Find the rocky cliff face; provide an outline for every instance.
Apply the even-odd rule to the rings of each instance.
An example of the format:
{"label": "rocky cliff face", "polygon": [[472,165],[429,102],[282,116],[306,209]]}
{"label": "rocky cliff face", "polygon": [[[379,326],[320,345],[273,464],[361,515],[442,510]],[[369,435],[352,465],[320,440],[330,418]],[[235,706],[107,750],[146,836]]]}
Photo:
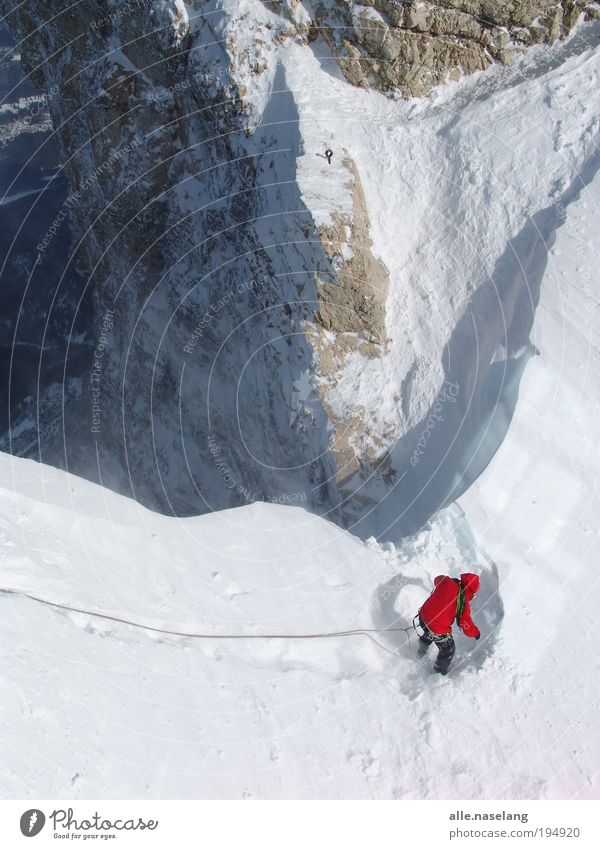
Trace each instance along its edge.
{"label": "rocky cliff face", "polygon": [[401,2],[397,0],[368,0],[360,4],[347,0],[316,6],[314,27],[326,40],[347,80],[355,85],[366,87],[373,86],[384,92],[420,96],[447,80],[487,68],[494,62],[508,63],[527,46],[543,43],[551,44],[568,34],[580,18],[587,19],[600,16],[599,4],[575,0],[557,3],[552,0],[537,2],[470,2]]}
{"label": "rocky cliff face", "polygon": [[[408,464],[406,447],[394,461],[391,448],[407,435],[418,440],[419,426],[445,379],[455,378],[440,363],[455,323],[487,272],[472,264],[453,287],[438,280],[445,259],[416,277],[403,253],[384,255],[376,187],[412,195],[393,158],[384,178],[361,152],[371,142],[395,153],[404,118],[389,111],[395,104],[378,93],[422,94],[449,76],[509,60],[513,51],[535,41],[551,41],[569,30],[579,14],[594,14],[596,4],[404,3],[382,0],[369,4],[332,1],[309,8],[295,1],[277,3],[162,0],[84,0],[65,9],[61,0],[28,0],[18,6],[0,0],[30,78],[43,92],[54,91],[48,105],[69,189],[55,220],[38,242],[43,266],[67,220],[73,235],[69,263],[83,279],[82,298],[91,298],[90,346],[80,394],[76,400],[56,399],[52,416],[58,425],[44,442],[43,458],[128,493],[157,509],[184,515],[265,498],[306,506],[349,521],[359,519],[402,477]],[[366,143],[353,133],[355,87],[365,88],[377,109],[363,100]],[[435,287],[445,311],[443,330],[426,329]],[[408,249],[422,250],[418,226],[413,234],[396,206],[394,213]],[[422,185],[431,195],[431,209],[449,215],[455,198]],[[20,421],[15,450],[27,451],[38,422]],[[428,142],[432,151],[445,150],[447,128],[438,123]],[[347,109],[349,123],[335,141],[327,128]],[[328,86],[347,106],[314,105]],[[459,172],[478,187],[472,161]],[[334,164],[326,164],[322,151],[333,142]],[[412,485],[419,487],[427,466],[422,462]],[[413,149],[412,162],[424,153]]]}
{"label": "rocky cliff face", "polygon": [[[26,3],[8,19],[22,46],[24,66],[41,90],[57,89],[49,107],[58,135],[71,192],[65,204],[73,235],[72,263],[83,271],[94,301],[93,346],[82,397],[65,411],[65,458],[59,444],[48,448],[45,456],[130,493],[159,509],[191,513],[269,496],[314,507],[330,500],[335,478],[324,412],[317,396],[304,398],[297,416],[291,409],[296,389],[313,370],[313,354],[300,325],[313,317],[317,301],[314,277],[305,271],[319,266],[325,276],[331,263],[320,242],[306,239],[312,222],[293,190],[295,147],[273,151],[269,132],[249,128],[252,117],[234,73],[234,56],[217,39],[229,18],[216,8],[192,26],[181,2],[114,4],[88,1],[65,11],[62,3]],[[267,105],[278,114],[290,107],[284,88]],[[275,226],[269,221],[272,209],[280,212]]]}
{"label": "rocky cliff face", "polygon": [[[43,92],[24,77],[18,48],[5,29],[0,28],[0,398],[0,443],[10,448],[9,411],[14,423],[35,415],[36,405],[47,410],[51,396],[72,398],[80,389],[79,378],[86,347],[85,334],[91,323],[87,300],[79,305],[79,321],[72,325],[82,284],[76,270],[69,266],[69,229],[67,223],[50,247],[43,267],[38,265],[37,245],[51,226],[69,192],[67,180],[60,174],[60,156],[48,110],[48,103],[55,91]],[[37,455],[38,434],[32,433],[18,448],[31,456]],[[64,341],[71,329],[73,342],[65,374]],[[50,434],[44,427],[43,440]]]}

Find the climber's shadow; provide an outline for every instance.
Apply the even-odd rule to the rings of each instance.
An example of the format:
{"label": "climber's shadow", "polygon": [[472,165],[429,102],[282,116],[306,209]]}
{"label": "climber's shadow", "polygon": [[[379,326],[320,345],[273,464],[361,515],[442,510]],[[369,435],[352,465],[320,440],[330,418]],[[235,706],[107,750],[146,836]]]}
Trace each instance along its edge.
{"label": "climber's shadow", "polygon": [[[409,578],[399,574],[378,587],[373,599],[371,614],[375,627],[385,632],[379,636],[392,648],[409,653],[416,651],[417,642],[417,636],[412,627],[413,619],[419,607],[427,596],[428,592],[424,582],[420,579]],[[396,603],[401,592],[411,586],[410,596],[401,607],[402,613],[396,609]],[[411,629],[407,631],[394,629]],[[412,608],[414,598],[414,611]],[[417,588],[416,592],[412,587]]]}

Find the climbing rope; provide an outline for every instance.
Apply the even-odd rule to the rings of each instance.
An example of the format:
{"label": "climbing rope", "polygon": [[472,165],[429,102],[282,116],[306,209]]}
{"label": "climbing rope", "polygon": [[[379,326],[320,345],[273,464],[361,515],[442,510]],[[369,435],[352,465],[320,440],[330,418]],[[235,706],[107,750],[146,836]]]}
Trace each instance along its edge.
{"label": "climbing rope", "polygon": [[415,628],[414,621],[412,626],[406,628],[396,627],[381,629],[363,628],[317,633],[293,634],[276,633],[244,634],[219,634],[184,632],[166,629],[148,625],[132,620],[105,613],[83,609],[42,598],[29,593],[11,588],[0,587],[0,594],[19,596],[50,607],[127,625],[144,630],[167,635],[187,638],[213,640],[244,640],[251,639],[260,640],[277,639],[282,640],[331,638],[338,637],[365,636],[385,651],[395,656],[397,652],[385,646],[375,638],[373,634],[397,632],[403,631],[408,634],[408,642],[410,642],[410,632]]}

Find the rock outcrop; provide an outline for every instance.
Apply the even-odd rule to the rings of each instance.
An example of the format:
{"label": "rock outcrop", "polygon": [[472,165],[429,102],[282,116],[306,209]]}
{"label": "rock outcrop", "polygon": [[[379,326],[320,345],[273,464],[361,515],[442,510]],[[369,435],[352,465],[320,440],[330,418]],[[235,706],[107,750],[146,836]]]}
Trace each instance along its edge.
{"label": "rock outcrop", "polygon": [[351,217],[332,212],[333,226],[320,228],[320,236],[326,253],[332,260],[336,273],[335,281],[321,281],[317,272],[317,288],[320,305],[316,316],[317,322],[323,329],[334,333],[336,337],[346,336],[345,350],[357,349],[368,356],[377,356],[379,347],[386,344],[385,320],[385,304],[388,292],[389,274],[384,264],[373,254],[369,218],[359,175],[353,160],[345,158],[342,165],[348,169],[353,200],[353,211]]}
{"label": "rock outcrop", "polygon": [[[600,4],[586,0],[507,2],[496,0],[465,0],[457,2],[440,2],[389,0],[335,0],[315,4],[314,20],[298,25],[309,41],[321,35],[332,51],[346,79],[355,86],[372,87],[391,95],[422,96],[441,83],[489,67],[493,62],[508,63],[527,47],[536,44],[551,44],[567,35],[578,21],[600,17]],[[294,22],[298,3],[290,3],[290,15]]]}
{"label": "rock outcrop", "polygon": [[386,265],[373,254],[369,218],[359,173],[354,162],[346,156],[342,166],[347,169],[352,197],[352,215],[332,213],[333,224],[319,230],[325,252],[330,257],[336,272],[335,279],[321,280],[318,270],[316,276],[319,307],[313,323],[306,323],[304,330],[317,355],[316,371],[319,389],[332,429],[331,448],[336,460],[336,477],[343,480],[360,469],[361,463],[379,456],[384,445],[376,438],[366,452],[357,451],[366,418],[364,409],[355,409],[348,415],[340,416],[328,401],[328,391],[336,386],[349,355],[355,352],[369,358],[378,358],[385,349],[387,341],[386,320],[386,304],[389,288],[389,273]]}

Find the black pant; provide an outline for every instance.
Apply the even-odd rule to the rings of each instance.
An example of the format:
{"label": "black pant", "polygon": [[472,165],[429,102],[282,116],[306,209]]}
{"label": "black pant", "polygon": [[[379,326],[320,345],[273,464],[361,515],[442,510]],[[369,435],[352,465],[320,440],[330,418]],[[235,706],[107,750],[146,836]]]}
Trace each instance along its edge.
{"label": "black pant", "polygon": [[424,632],[419,638],[420,646],[420,652],[425,653],[431,644],[435,643],[438,649],[438,655],[434,667],[435,670],[445,675],[448,671],[450,665],[455,652],[455,643],[452,634],[445,634],[439,635],[433,633],[419,615],[419,622]]}

